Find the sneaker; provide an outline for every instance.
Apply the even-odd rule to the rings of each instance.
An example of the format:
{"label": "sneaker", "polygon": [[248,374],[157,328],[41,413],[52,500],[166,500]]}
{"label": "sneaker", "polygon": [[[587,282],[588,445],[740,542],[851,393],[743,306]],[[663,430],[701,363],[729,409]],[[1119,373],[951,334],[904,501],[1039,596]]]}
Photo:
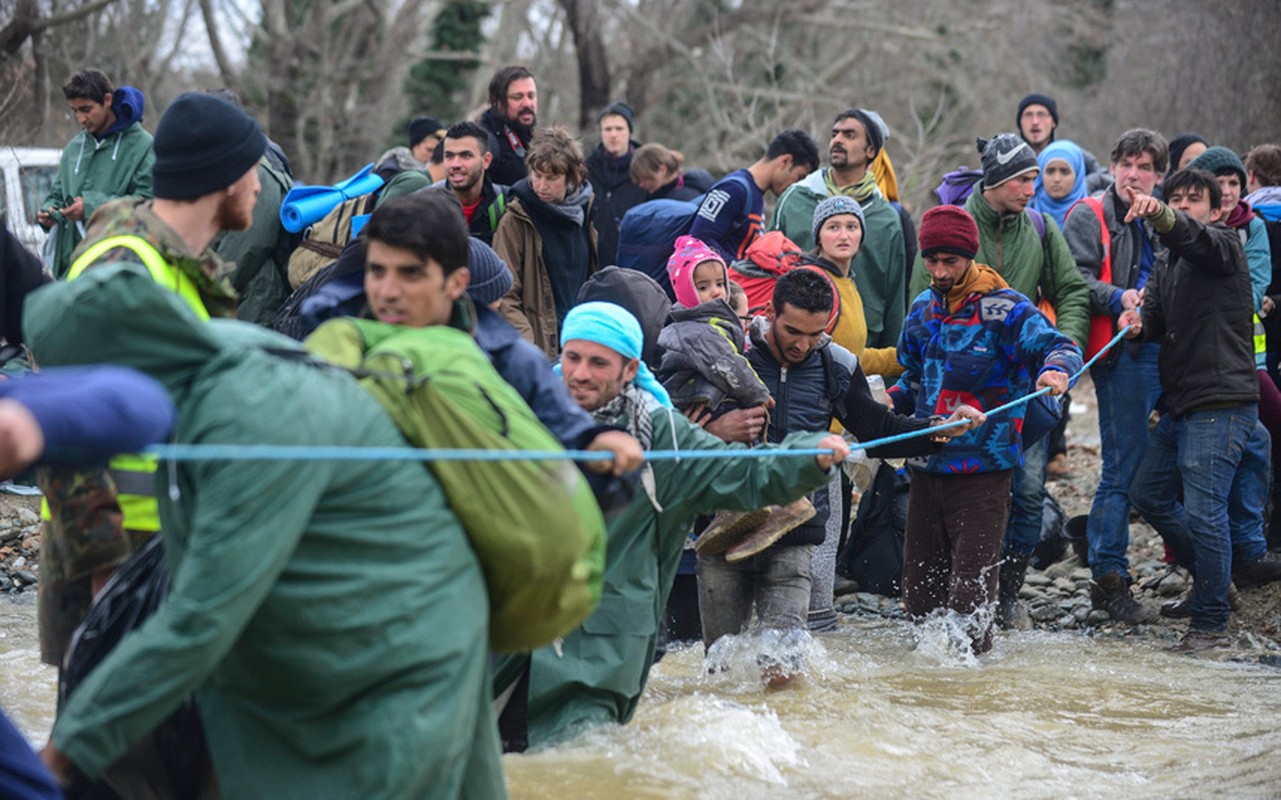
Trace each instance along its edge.
{"label": "sneaker", "polygon": [[1262,556],[1252,561],[1236,565],[1233,570],[1233,580],[1244,587],[1250,587],[1267,583],[1281,579],[1281,553],[1267,552]]}
{"label": "sneaker", "polygon": [[1133,625],[1150,623],[1156,620],[1158,614],[1156,610],[1147,607],[1135,600],[1131,593],[1129,576],[1116,573],[1109,573],[1091,582],[1090,590],[1093,607],[1107,612],[1113,620]]}
{"label": "sneaker", "polygon": [[1181,653],[1193,653],[1216,648],[1227,647],[1231,645],[1231,639],[1227,631],[1203,631],[1191,628],[1185,635],[1178,645],[1169,648],[1170,652]]}
{"label": "sneaker", "polygon": [[769,517],[726,551],[725,558],[727,562],[732,563],[744,560],[760,553],[772,545],[789,532],[816,515],[816,509],[806,496],[784,506],[771,506]]}
{"label": "sneaker", "polygon": [[742,538],[748,532],[766,520],[770,515],[769,507],[745,512],[739,511],[721,511],[716,514],[709,525],[696,539],[694,549],[700,555],[712,556],[723,553]]}

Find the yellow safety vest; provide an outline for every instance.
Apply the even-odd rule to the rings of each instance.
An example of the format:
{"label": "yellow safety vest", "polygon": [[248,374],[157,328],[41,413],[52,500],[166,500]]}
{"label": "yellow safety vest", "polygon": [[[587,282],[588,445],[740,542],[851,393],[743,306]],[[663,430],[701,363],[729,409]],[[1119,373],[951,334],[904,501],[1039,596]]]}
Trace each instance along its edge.
{"label": "yellow safety vest", "polygon": [[[117,487],[117,499],[122,512],[124,529],[152,532],[160,530],[154,475],[158,461],[154,456],[138,455],[120,455],[110,460],[110,473]],[[133,251],[141,260],[155,282],[162,287],[170,288],[183,299],[202,320],[208,321],[210,317],[192,280],[167,262],[153,246],[143,238],[132,235],[121,235],[104,239],[87,248],[76,260],[69,271],[67,280],[74,280],[91,264],[109,250],[123,247]],[[44,499],[41,509],[42,517],[47,520],[52,518],[48,504]]]}

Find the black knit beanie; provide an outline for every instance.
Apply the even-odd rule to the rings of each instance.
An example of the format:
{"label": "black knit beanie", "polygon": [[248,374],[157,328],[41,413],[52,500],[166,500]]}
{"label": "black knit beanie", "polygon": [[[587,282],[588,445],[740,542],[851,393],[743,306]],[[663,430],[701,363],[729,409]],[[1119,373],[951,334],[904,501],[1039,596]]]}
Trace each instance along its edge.
{"label": "black knit beanie", "polygon": [[598,115],[598,123],[607,116],[612,115],[617,115],[623,117],[627,124],[629,133],[634,132],[634,111],[630,105],[624,102],[620,101],[609,104]]}
{"label": "black knit beanie", "polygon": [[179,96],[166,110],[157,127],[153,142],[155,157],[153,168],[153,191],[156,198],[191,200],[230,186],[256,164],[266,150],[267,139],[254,120],[229,102],[205,93],[188,92]]}
{"label": "black knit beanie", "polygon": [[1051,97],[1047,95],[1038,93],[1032,93],[1027,95],[1020,101],[1016,115],[1016,125],[1021,132],[1021,117],[1026,108],[1031,105],[1042,105],[1048,110],[1055,125],[1059,125],[1059,117],[1056,101]]}

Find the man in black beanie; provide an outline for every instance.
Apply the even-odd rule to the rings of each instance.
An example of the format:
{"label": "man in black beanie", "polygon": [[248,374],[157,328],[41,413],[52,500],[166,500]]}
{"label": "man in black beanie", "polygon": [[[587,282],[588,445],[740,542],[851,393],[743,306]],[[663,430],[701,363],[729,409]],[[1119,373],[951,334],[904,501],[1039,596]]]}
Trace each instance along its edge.
{"label": "man in black beanie", "polygon": [[[1060,121],[1059,111],[1055,99],[1043,93],[1032,93],[1027,95],[1020,101],[1016,115],[1016,123],[1018,131],[1023,140],[1032,148],[1034,155],[1038,156],[1045,147],[1055,140],[1055,134]],[[1105,168],[1091,152],[1082,147],[1086,175],[1087,189],[1091,194],[1106,188],[1111,184],[1110,176]]]}
{"label": "man in black beanie", "polygon": [[[228,279],[230,268],[209,247],[220,231],[248,229],[260,185],[256,166],[266,147],[266,137],[246,113],[225,100],[203,93],[186,93],[177,98],[160,120],[154,138],[155,162],[152,171],[155,199],[123,198],[104,204],[92,215],[86,237],[74,253],[67,280],[76,280],[84,271],[100,265],[125,262],[143,265],[158,284],[174,291],[200,318],[232,317],[238,298]],[[136,459],[116,459],[108,470],[42,469],[38,479],[49,505],[41,558],[41,580],[38,607],[42,660],[59,665],[71,634],[83,619],[90,602],[118,567],[160,528],[152,476],[155,468]]]}
{"label": "man in black beanie", "polygon": [[611,265],[615,263],[618,248],[619,226],[625,212],[648,199],[648,193],[632,182],[630,175],[632,153],[642,145],[634,139],[634,111],[626,102],[615,102],[605,107],[597,117],[601,141],[587,159],[588,175],[596,196],[593,224],[598,234],[598,256],[600,264]]}

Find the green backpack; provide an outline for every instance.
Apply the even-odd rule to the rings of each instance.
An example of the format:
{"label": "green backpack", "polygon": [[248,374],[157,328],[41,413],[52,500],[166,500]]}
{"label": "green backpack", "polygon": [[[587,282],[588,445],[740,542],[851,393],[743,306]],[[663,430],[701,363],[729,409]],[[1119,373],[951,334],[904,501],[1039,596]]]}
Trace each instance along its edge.
{"label": "green backpack", "polygon": [[[532,650],[568,633],[590,614],[599,602],[604,565],[605,523],[587,482],[572,460],[427,461],[468,533],[486,578],[490,602],[490,646],[499,653]],[[503,380],[468,333],[451,327],[408,328],[346,317],[323,324],[305,343],[308,350],[356,373],[363,387],[378,400],[410,443],[421,448],[565,451],[515,390]]]}

